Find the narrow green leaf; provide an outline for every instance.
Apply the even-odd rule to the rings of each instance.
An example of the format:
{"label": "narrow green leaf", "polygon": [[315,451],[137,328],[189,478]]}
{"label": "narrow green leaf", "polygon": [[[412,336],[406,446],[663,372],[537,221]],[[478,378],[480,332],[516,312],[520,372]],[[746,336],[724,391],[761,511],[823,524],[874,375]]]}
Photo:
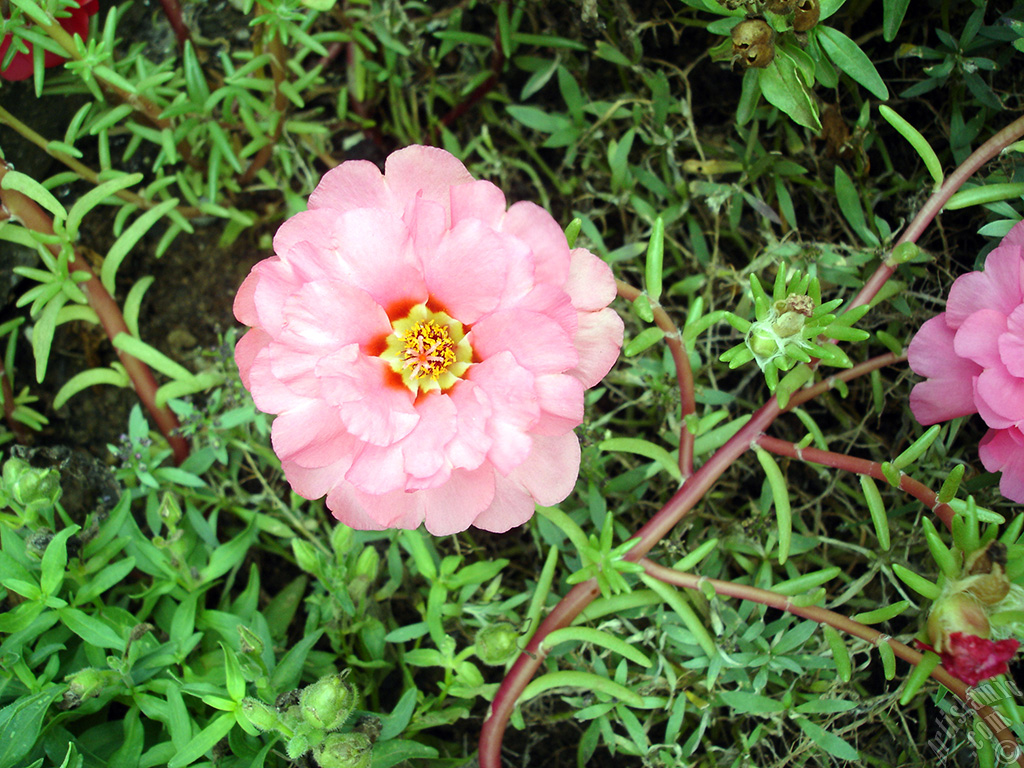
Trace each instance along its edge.
{"label": "narrow green leaf", "polygon": [[934,600],[938,598],[941,593],[940,588],[933,582],[925,578],[895,562],[892,567],[894,572],[899,579],[923,597],[930,600]]}
{"label": "narrow green leaf", "polygon": [[794,719],[802,731],[816,744],[828,753],[843,760],[854,761],[860,761],[860,753],[846,741],[804,717],[795,717]]}
{"label": "narrow green leaf", "polygon": [[822,628],[833,655],[833,660],[836,667],[838,678],[844,682],[850,682],[852,671],[852,666],[848,648],[840,632],[829,625],[823,623]]}
{"label": "narrow green leaf", "polygon": [[710,659],[718,658],[718,651],[713,639],[689,602],[674,586],[665,583],[645,574],[641,574],[640,577],[646,585],[661,597],[683,621],[687,628]]}
{"label": "narrow green leaf", "polygon": [[608,649],[626,658],[643,667],[649,667],[652,663],[648,657],[625,641],[606,632],[592,628],[576,626],[562,628],[552,632],[541,642],[541,649],[548,651],[561,643],[570,642],[587,643]]}
{"label": "narrow green leaf", "polygon": [[927,650],[923,655],[922,661],[918,663],[907,677],[899,702],[901,706],[906,706],[918,692],[930,676],[932,671],[938,666],[941,660],[939,656],[933,652]]}
{"label": "narrow green leaf", "polygon": [[909,601],[904,600],[873,610],[856,614],[851,617],[852,620],[869,625],[887,621],[901,614],[909,605]]}
{"label": "narrow green leaf", "polygon": [[677,460],[666,449],[651,442],[640,438],[610,438],[601,442],[598,446],[599,450],[610,451],[619,451],[637,454],[655,461],[673,477],[678,482],[682,482],[682,474],[679,468]]}
{"label": "narrow green leaf", "polygon": [[886,42],[892,42],[895,38],[898,31],[904,19],[910,0],[883,0],[883,37]]}
{"label": "narrow green leaf", "polygon": [[994,183],[962,190],[954,194],[945,205],[943,210],[956,210],[975,205],[981,205],[1009,199],[1017,199],[1024,195],[1024,183]]}
{"label": "narrow green leaf", "polygon": [[71,240],[77,239],[79,225],[86,214],[104,200],[117,192],[139,183],[145,177],[140,173],[122,175],[103,183],[83,195],[73,205],[67,216],[66,229]]}
{"label": "narrow green leaf", "polygon": [[111,247],[104,260],[100,274],[101,282],[112,295],[115,291],[115,279],[117,270],[123,260],[140,239],[149,231],[152,226],[170,210],[176,207],[179,201],[176,197],[163,202],[139,216],[120,236]]}
{"label": "narrow green leaf", "polygon": [[647,252],[645,277],[646,291],[650,301],[657,304],[660,298],[662,290],[662,281],[664,246],[664,220],[659,216],[655,221],[649,240]]}
{"label": "narrow green leaf", "polygon": [[520,696],[519,703],[524,703],[549,690],[557,688],[581,688],[592,694],[597,693],[617,698],[634,707],[644,707],[644,699],[631,689],[599,675],[580,671],[559,671],[545,674],[531,682]]}
{"label": "narrow green leaf", "polygon": [[32,344],[35,361],[35,370],[37,382],[42,383],[46,373],[53,337],[56,327],[57,316],[67,299],[66,294],[59,293],[46,304],[33,328],[32,339]]}
{"label": "narrow green leaf", "polygon": [[820,25],[816,28],[818,41],[831,60],[843,71],[881,100],[887,100],[889,96],[888,89],[869,58],[854,41],[834,27]]}
{"label": "narrow green leaf", "polygon": [[868,228],[864,212],[859,195],[851,179],[840,166],[836,165],[834,169],[834,181],[837,199],[841,211],[853,230],[867,245],[878,246],[880,242],[875,234]]}
{"label": "narrow green leaf", "polygon": [[71,397],[89,387],[101,384],[107,384],[122,387],[131,387],[131,381],[123,367],[118,363],[113,363],[110,368],[90,368],[75,375],[64,384],[54,397],[53,408],[58,409],[64,405]]}
{"label": "narrow green leaf", "polygon": [[784,564],[788,557],[792,535],[792,517],[789,496],[784,477],[779,467],[769,452],[759,446],[754,445],[754,451],[765,473],[772,493],[776,514],[778,528],[779,550],[779,561],[780,565]]}
{"label": "narrow green leaf", "polygon": [[68,214],[66,209],[45,187],[26,174],[16,171],[8,171],[0,181],[0,188],[20,192],[41,206],[57,218],[67,218]]}
{"label": "narrow green leaf", "polygon": [[[623,351],[623,355],[627,357],[635,356],[645,351],[663,339],[665,335],[664,331],[657,327],[648,327],[639,333],[624,346]],[[653,321],[653,313],[651,317]]]}
{"label": "narrow green leaf", "polygon": [[942,184],[944,177],[940,161],[925,137],[911,124],[891,108],[884,104],[878,106],[881,116],[908,141],[924,162],[926,168],[931,176],[936,187]]}
{"label": "narrow green leaf", "polygon": [[865,498],[868,509],[881,549],[886,550],[890,549],[890,533],[887,513],[880,493],[873,479],[867,475],[860,475],[860,482]]}
{"label": "narrow green leaf", "polygon": [[235,723],[235,714],[224,712],[217,717],[199,733],[194,736],[189,743],[168,762],[167,768],[184,768],[199,759],[212,749],[223,738],[230,732]]}
{"label": "narrow green leaf", "polygon": [[185,368],[154,348],[137,338],[127,333],[119,333],[112,341],[114,347],[137,358],[156,370],[173,379],[192,379],[193,374]]}

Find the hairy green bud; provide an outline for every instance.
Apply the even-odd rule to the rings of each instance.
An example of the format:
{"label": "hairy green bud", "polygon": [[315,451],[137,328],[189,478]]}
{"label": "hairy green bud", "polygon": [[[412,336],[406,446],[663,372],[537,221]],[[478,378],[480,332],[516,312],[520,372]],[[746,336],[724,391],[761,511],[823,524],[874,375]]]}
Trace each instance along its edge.
{"label": "hairy green bud", "polygon": [[278,730],[281,724],[280,716],[273,708],[254,698],[247,697],[242,700],[241,705],[242,712],[252,725],[262,731]]}
{"label": "hairy green bud", "polygon": [[370,768],[372,756],[372,743],[369,737],[362,733],[354,732],[342,734],[330,734],[319,748],[314,751],[314,758],[321,768]]}
{"label": "hairy green bud", "polygon": [[347,670],[341,674],[324,676],[317,682],[303,689],[300,700],[301,715],[306,723],[315,728],[325,731],[332,731],[342,727],[356,705],[357,696],[353,688],[345,682]]}

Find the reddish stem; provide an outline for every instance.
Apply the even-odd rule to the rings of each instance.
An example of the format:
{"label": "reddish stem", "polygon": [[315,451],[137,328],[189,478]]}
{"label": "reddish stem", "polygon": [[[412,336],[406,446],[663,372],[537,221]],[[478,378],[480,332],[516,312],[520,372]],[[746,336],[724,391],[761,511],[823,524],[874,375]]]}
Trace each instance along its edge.
{"label": "reddish stem", "polygon": [[[791,442],[768,436],[763,434],[757,441],[758,445],[775,454],[823,465],[862,475],[866,475],[887,482],[880,463],[843,454],[809,447],[801,449]],[[937,494],[920,482],[901,472],[899,488],[913,496],[927,506],[946,525],[947,529],[951,529],[954,512],[948,504],[938,502]]]}
{"label": "reddish stem", "polygon": [[184,50],[185,43],[191,40],[190,33],[182,18],[181,11],[181,6],[178,0],[160,0],[164,12],[176,36],[180,49]]}
{"label": "reddish stem", "polygon": [[[906,243],[915,243],[927,227],[938,214],[955,192],[983,165],[1009,145],[1024,135],[1024,115],[1001,130],[975,150],[945,181],[938,190],[933,193],[922,208],[904,231],[894,247]],[[870,302],[893,273],[897,265],[887,259],[881,264],[862,289],[845,309],[850,309]]]}
{"label": "reddish stem", "polygon": [[15,403],[15,397],[12,385],[9,379],[2,360],[0,362],[0,392],[3,398],[3,409],[6,422],[14,435],[16,440],[20,444],[26,444],[29,440],[29,436],[23,425],[14,417]]}
{"label": "reddish stem", "polygon": [[[681,335],[671,318],[660,305],[651,304],[655,325],[664,332],[666,343],[675,364],[680,397],[682,426],[680,430],[679,465],[683,480],[693,475],[693,456],[695,435],[686,427],[685,417],[696,412],[694,381],[688,355],[683,344]],[[621,280],[616,280],[619,297],[632,302],[643,292]]]}
{"label": "reddish stem", "polygon": [[[670,584],[698,591],[702,585],[710,585],[717,594],[758,602],[822,624],[828,624],[839,630],[867,641],[875,645],[886,642],[901,659],[915,666],[922,661],[923,655],[910,647],[880,632],[838,613],[816,606],[794,606],[790,598],[771,591],[681,572],[663,566],[645,558],[640,561],[648,575]],[[978,717],[986,722],[1001,745],[1018,746],[1017,738],[1007,726],[998,713],[987,706],[969,700],[969,687],[962,681],[952,676],[942,666],[936,666],[931,673],[932,677],[954,693],[978,712]],[[1016,763],[1024,767],[1024,755],[1017,751]]]}
{"label": "reddish stem", "polygon": [[[118,349],[117,353],[141,401],[172,448],[175,462],[179,464],[189,455],[188,443],[176,431],[180,425],[174,413],[166,406],[157,406],[155,398],[157,384],[152,372],[146,364]],[[85,295],[91,308],[95,311],[108,337],[112,340],[121,333],[129,333],[119,307],[81,255],[77,253],[68,265],[69,270],[87,275],[89,279],[77,285]],[[9,189],[3,189],[0,184],[0,218],[14,217],[28,229],[48,235],[54,235],[53,223],[49,216],[33,201],[22,193]],[[10,168],[0,160],[0,181]],[[60,248],[56,245],[49,245],[49,250],[59,258]]]}

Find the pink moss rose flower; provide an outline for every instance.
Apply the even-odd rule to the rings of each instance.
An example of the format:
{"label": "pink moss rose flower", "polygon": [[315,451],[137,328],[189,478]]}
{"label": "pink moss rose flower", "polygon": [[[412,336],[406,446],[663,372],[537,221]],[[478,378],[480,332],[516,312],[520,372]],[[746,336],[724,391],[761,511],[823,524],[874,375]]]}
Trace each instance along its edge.
{"label": "pink moss rose flower", "polygon": [[1015,502],[1024,502],[1024,221],[1012,229],[998,246],[986,258],[984,271],[971,272],[959,277],[950,288],[946,311],[926,321],[911,342],[907,355],[911,369],[928,379],[914,386],[910,396],[911,409],[918,421],[926,425],[974,413],[980,414],[990,429],[979,445],[979,455],[987,471],[1001,471],[1000,492]]}
{"label": "pink moss rose flower", "polygon": [[585,249],[569,250],[562,230],[548,213],[530,201],[507,206],[502,192],[488,181],[476,181],[454,156],[439,149],[413,145],[389,156],[383,175],[370,161],[348,161],[327,173],[310,197],[309,209],[284,222],[274,238],[275,255],[257,264],[240,288],[233,307],[238,320],[251,327],[235,348],[241,377],[261,411],[276,414],[271,441],[293,490],[307,498],[327,497],[327,505],[340,521],[357,529],[414,528],[423,522],[433,535],[451,534],[472,526],[501,533],[530,519],[536,504],[555,505],[573,491],[581,454],[574,428],[582,422],[585,389],[594,386],[614,364],[622,342],[623,322],[609,306],[617,291],[609,266]]}

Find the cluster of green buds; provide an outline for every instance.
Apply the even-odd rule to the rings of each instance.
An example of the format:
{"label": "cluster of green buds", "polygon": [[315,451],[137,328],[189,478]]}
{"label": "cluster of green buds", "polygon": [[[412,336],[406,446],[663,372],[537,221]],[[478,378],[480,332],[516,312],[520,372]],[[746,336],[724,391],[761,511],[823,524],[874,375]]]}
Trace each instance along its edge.
{"label": "cluster of green buds", "polygon": [[789,370],[799,363],[809,363],[814,359],[834,367],[852,367],[851,359],[831,340],[861,342],[870,336],[867,332],[851,326],[869,310],[866,305],[854,308],[837,317],[833,312],[843,303],[840,298],[822,304],[820,286],[817,278],[795,271],[788,275],[784,264],[780,266],[770,297],[755,276],[750,275],[750,285],[754,300],[755,320],[746,331],[745,342],[728,350],[719,358],[733,369],[754,360],[763,372],[770,390],[775,392],[779,382],[779,373]]}
{"label": "cluster of green buds", "polygon": [[340,732],[355,708],[359,698],[352,686],[346,682],[347,670],[339,674],[329,675],[303,689],[279,697],[277,705],[272,707],[254,698],[245,698],[242,703],[242,710],[249,721],[257,728],[264,731],[277,731],[286,741],[286,751],[289,758],[296,761],[308,752],[320,768],[369,768],[372,761],[373,738],[363,731]]}
{"label": "cluster of green buds", "polygon": [[36,468],[23,459],[11,456],[4,464],[0,481],[0,508],[10,506],[17,514],[16,519],[10,519],[6,516],[13,525],[33,527],[41,516],[45,516],[57,503],[61,495],[60,473],[55,467]]}

